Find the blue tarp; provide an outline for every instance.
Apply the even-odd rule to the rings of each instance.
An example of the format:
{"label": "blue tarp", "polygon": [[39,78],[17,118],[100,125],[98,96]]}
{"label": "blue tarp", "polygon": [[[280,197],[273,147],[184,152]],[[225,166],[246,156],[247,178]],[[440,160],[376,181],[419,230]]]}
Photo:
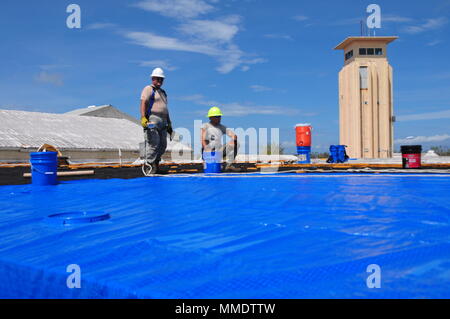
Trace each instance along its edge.
{"label": "blue tarp", "polygon": [[[0,187],[0,298],[450,298],[450,178],[445,176],[401,175],[229,175],[218,177],[193,176],[142,178],[127,180],[89,180],[66,182],[54,187],[34,188],[30,185]],[[48,222],[47,216],[76,211],[98,211],[111,214],[111,219],[94,223],[68,226]],[[81,288],[69,289],[66,283],[68,276],[67,265],[78,264],[81,270]],[[381,288],[368,288],[367,279],[371,275],[366,268],[373,263],[380,267]]]}

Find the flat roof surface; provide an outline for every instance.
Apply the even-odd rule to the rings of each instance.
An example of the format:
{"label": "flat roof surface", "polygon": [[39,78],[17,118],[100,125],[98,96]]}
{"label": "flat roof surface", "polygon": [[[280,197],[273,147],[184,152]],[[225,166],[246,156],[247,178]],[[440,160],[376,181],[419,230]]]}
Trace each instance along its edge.
{"label": "flat roof surface", "polygon": [[360,37],[349,37],[347,38],[336,47],[335,46],[335,50],[342,50],[349,46],[351,44],[356,41],[372,41],[377,42],[381,41],[386,43],[387,44],[388,44],[394,41],[400,37],[396,36],[388,36],[372,37],[362,36],[364,37],[358,36]]}
{"label": "flat roof surface", "polygon": [[[450,201],[450,177],[438,175],[353,175],[249,174],[245,175],[221,174],[142,178],[126,180],[90,180],[66,182],[54,187],[34,188],[30,185],[0,187],[0,298],[450,298]],[[112,216],[109,220],[64,226],[58,220],[52,222],[48,215],[83,211],[94,211]],[[67,289],[67,265],[78,264],[81,270],[81,289]],[[368,265],[379,264],[381,271],[381,289],[367,288]]]}

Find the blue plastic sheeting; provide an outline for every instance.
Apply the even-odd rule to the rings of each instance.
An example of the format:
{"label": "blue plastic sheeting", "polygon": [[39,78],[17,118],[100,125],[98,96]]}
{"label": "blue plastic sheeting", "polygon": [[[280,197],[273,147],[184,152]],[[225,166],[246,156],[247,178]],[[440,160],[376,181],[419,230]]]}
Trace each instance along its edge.
{"label": "blue plastic sheeting", "polygon": [[[163,177],[128,180],[93,180],[66,182],[54,187],[34,188],[30,185],[0,187],[0,297],[5,298],[450,298],[450,178],[445,176],[309,175],[221,175],[217,177]],[[111,215],[110,220],[67,226],[48,222],[48,215],[78,211],[103,212]],[[67,284],[67,265],[78,264],[81,270],[81,289],[68,289]],[[367,288],[367,267],[372,264],[379,265],[381,272],[381,288]]]}

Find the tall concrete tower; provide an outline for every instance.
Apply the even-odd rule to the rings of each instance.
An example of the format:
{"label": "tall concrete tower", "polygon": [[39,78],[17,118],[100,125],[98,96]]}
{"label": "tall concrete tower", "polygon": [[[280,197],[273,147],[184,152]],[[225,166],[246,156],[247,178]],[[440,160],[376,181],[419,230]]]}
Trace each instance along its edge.
{"label": "tall concrete tower", "polygon": [[349,37],[334,49],[339,50],[344,50],[344,66],[339,75],[340,130],[340,145],[348,145],[347,152],[351,158],[391,158],[393,153],[393,123],[395,119],[393,115],[393,70],[387,59],[387,45],[399,37]]}

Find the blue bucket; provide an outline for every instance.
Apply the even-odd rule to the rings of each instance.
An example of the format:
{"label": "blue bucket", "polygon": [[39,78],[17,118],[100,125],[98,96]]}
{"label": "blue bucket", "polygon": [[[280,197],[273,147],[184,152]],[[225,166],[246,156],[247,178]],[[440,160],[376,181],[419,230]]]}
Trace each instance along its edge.
{"label": "blue bucket", "polygon": [[329,149],[330,151],[331,163],[338,163],[339,157],[339,145],[331,145]]}
{"label": "blue bucket", "polygon": [[222,171],[221,167],[222,157],[222,153],[218,152],[204,152],[203,154],[203,158],[205,162],[204,174],[205,173],[221,173]]}
{"label": "blue bucket", "polygon": [[346,154],[346,146],[344,145],[338,145],[338,161],[341,163],[345,163],[347,161]]}
{"label": "blue bucket", "polygon": [[346,146],[344,145],[331,145],[330,148],[330,155],[331,159],[330,163],[344,163],[348,161],[348,158],[346,158]]}
{"label": "blue bucket", "polygon": [[220,173],[222,172],[221,165],[223,164],[219,163],[206,163],[206,168],[204,169],[204,173]]}
{"label": "blue bucket", "polygon": [[32,184],[38,186],[53,185],[57,185],[57,152],[38,152],[30,154],[30,159],[32,174]]}
{"label": "blue bucket", "polygon": [[298,160],[298,164],[310,164],[311,162],[311,147],[297,147],[297,151],[299,162]]}

